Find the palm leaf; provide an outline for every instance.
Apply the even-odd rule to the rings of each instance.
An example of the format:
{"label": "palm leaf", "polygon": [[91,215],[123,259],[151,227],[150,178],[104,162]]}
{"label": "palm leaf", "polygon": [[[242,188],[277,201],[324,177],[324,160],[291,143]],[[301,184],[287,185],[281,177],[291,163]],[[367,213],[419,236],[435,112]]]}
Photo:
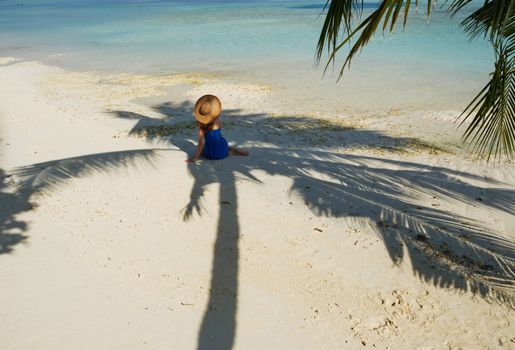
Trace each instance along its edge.
{"label": "palm leaf", "polygon": [[467,107],[460,117],[462,118],[462,124],[475,113],[472,121],[467,128],[464,135],[465,140],[470,139],[472,143],[472,151],[482,154],[486,154],[488,161],[492,155],[496,158],[500,158],[502,153],[511,159],[515,149],[515,35],[515,6],[513,1],[495,0],[486,2],[484,6],[467,17],[461,24],[465,31],[473,38],[481,35],[489,36],[496,53],[495,68],[488,83],[478,94]]}
{"label": "palm leaf", "polygon": [[[485,0],[484,5],[469,16],[460,25],[473,39],[481,35],[488,36],[497,53],[495,67],[490,81],[479,93],[466,108],[461,116],[462,123],[476,113],[464,134],[464,139],[472,141],[472,149],[476,152],[488,154],[488,160],[492,154],[497,158],[504,152],[510,159],[515,147],[515,79],[514,75],[515,37],[515,0]],[[345,68],[350,66],[351,61],[356,54],[367,45],[372,38],[382,22],[382,31],[393,30],[399,18],[403,16],[403,26],[406,26],[411,0],[383,0],[377,9],[355,27],[351,28],[354,7],[360,4],[354,0],[333,0],[327,2],[324,10],[327,9],[326,19],[318,41],[316,55],[318,64],[325,47],[330,54],[325,67],[324,74],[330,64],[335,62],[336,53],[344,46],[351,43],[352,38],[358,37],[351,47],[339,72],[338,81],[342,76]],[[453,15],[472,2],[470,0],[452,0],[447,10]],[[346,36],[340,43],[336,42],[341,30]],[[433,1],[428,0],[427,15],[429,15]],[[363,8],[362,1],[359,14]]]}
{"label": "palm leaf", "polygon": [[[453,15],[454,15],[459,11],[465,7],[467,5],[473,1],[474,0],[453,0],[450,4],[448,8],[448,11]],[[449,2],[450,1],[445,1],[444,5],[445,4]],[[488,1],[490,0],[485,0]]]}
{"label": "palm leaf", "polygon": [[[323,11],[328,10],[320,35],[317,47],[316,59],[319,61],[324,50],[326,40],[328,44],[327,47],[329,51],[331,47],[336,47],[340,29],[344,29],[347,34],[351,31],[351,21],[353,14],[353,9],[357,9],[360,15],[363,7],[363,1],[351,0],[336,0],[332,1],[328,0],[325,5]],[[362,6],[358,6],[360,2]]]}
{"label": "palm leaf", "polygon": [[[495,0],[491,1],[487,0],[484,5],[469,16],[461,23],[461,27],[470,35],[471,39],[473,39],[481,35],[487,36],[489,33],[492,39],[498,35],[505,37],[512,35],[514,30],[513,19],[515,15],[515,2],[510,0]],[[454,3],[462,2],[462,0],[456,0],[450,8],[450,11],[454,14],[463,7],[454,6]]]}
{"label": "palm leaf", "polygon": [[472,148],[474,152],[487,155],[488,161],[492,155],[496,158],[500,158],[501,154],[505,154],[509,159],[513,155],[515,148],[515,57],[512,55],[513,51],[513,41],[510,46],[500,43],[497,50],[495,68],[490,80],[487,84],[467,107],[460,117],[462,117],[462,124],[475,113],[474,117],[464,133],[464,140],[472,140]]}
{"label": "palm leaf", "polygon": [[[360,15],[363,9],[363,2],[359,3],[354,0],[332,0],[329,6],[326,5],[327,11],[326,18],[318,41],[316,53],[318,63],[326,47],[330,54],[325,69],[326,71],[330,63],[334,63],[337,52],[344,46],[349,43],[355,36],[359,36],[352,46],[339,73],[339,79],[343,75],[344,69],[349,66],[353,57],[371,40],[383,21],[382,32],[389,26],[389,31],[393,31],[398,20],[402,15],[403,19],[403,26],[406,25],[410,7],[412,0],[385,0],[380,3],[379,7],[353,29],[351,27],[351,22],[353,15],[352,9],[356,7]],[[347,35],[340,43],[336,43],[341,30]],[[434,1],[430,0],[428,2],[427,14],[429,15],[432,2]],[[401,10],[404,5],[404,11]]]}

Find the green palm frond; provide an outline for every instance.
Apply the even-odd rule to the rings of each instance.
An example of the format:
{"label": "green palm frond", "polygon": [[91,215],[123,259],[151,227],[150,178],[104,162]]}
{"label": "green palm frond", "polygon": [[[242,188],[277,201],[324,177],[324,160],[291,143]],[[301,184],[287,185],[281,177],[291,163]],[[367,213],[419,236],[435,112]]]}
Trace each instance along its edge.
{"label": "green palm frond", "polygon": [[[467,17],[460,25],[472,40],[481,35],[488,37],[496,51],[495,69],[489,82],[466,108],[462,115],[462,123],[474,115],[472,122],[465,131],[464,139],[472,141],[474,151],[487,154],[489,159],[492,153],[496,158],[505,153],[510,159],[515,150],[515,61],[515,0],[485,0],[483,6]],[[363,9],[363,3],[355,0],[328,0],[324,9],[327,10],[325,21],[316,47],[316,62],[319,63],[325,48],[330,53],[324,72],[335,59],[337,52],[344,46],[356,38],[347,55],[338,75],[338,81],[342,76],[345,68],[350,66],[351,61],[370,41],[378,29],[392,31],[399,19],[403,17],[403,26],[406,26],[412,0],[383,0],[377,9],[353,28],[351,21],[356,13],[361,14]],[[469,4],[473,0],[450,0],[447,9],[452,16]],[[433,0],[427,0],[427,15],[430,15]],[[342,32],[345,36],[339,43],[338,38]],[[414,2],[418,7],[418,0]]]}
{"label": "green palm frond", "polygon": [[510,158],[514,155],[515,147],[515,6],[513,1],[501,0],[487,1],[483,7],[477,10],[464,20],[461,25],[472,39],[480,35],[489,36],[496,53],[495,60],[495,68],[488,83],[476,96],[461,115],[462,124],[473,115],[475,115],[464,133],[464,140],[472,140],[472,150],[477,153],[487,155],[488,160],[493,156],[498,159],[503,154]]}
{"label": "green palm frond", "polygon": [[[454,15],[471,2],[474,0],[452,0],[449,6],[448,7],[448,11],[453,15]],[[448,3],[450,1],[448,0],[444,2],[444,5]],[[488,1],[490,0],[485,0]]]}
{"label": "green palm frond", "polygon": [[340,30],[341,28],[348,34],[351,30],[351,21],[354,14],[353,11],[357,11],[356,15],[359,16],[362,12],[363,4],[363,0],[341,0],[335,1],[327,0],[327,1],[322,11],[327,10],[327,14],[322,28],[317,47],[316,58],[318,62],[321,58],[326,40],[328,44],[326,49],[330,50],[336,46]]}
{"label": "green palm frond", "polygon": [[503,154],[510,158],[513,154],[515,150],[515,57],[513,54],[509,55],[510,48],[503,44],[499,44],[496,54],[495,70],[491,75],[491,79],[487,84],[467,107],[462,114],[462,123],[475,114],[464,135],[464,139],[472,141],[472,148],[474,152],[487,155],[489,160],[493,154],[494,158],[499,158]]}
{"label": "green palm frond", "polygon": [[[316,52],[317,63],[319,62],[326,46],[330,54],[325,69],[334,61],[337,53],[341,48],[350,42],[352,38],[359,34],[358,38],[352,46],[340,71],[339,78],[343,75],[344,69],[350,65],[352,59],[372,38],[380,26],[384,32],[388,27],[391,32],[400,18],[403,17],[403,26],[406,25],[410,7],[412,0],[385,0],[366,18],[352,30],[351,21],[354,15],[353,9],[357,9],[360,15],[363,9],[363,2],[358,2],[355,0],[332,0],[328,7],[326,3],[327,12],[326,17],[318,42]],[[337,38],[342,30],[346,36],[339,44]],[[428,0],[427,14],[430,15],[432,1]],[[418,0],[414,1],[418,6]]]}
{"label": "green palm frond", "polygon": [[[484,5],[469,16],[461,23],[461,27],[470,35],[471,39],[473,39],[481,35],[487,36],[489,35],[493,38],[498,35],[505,36],[509,36],[509,31],[513,32],[513,18],[515,11],[515,2],[511,0],[495,0],[491,1],[487,0]],[[451,5],[450,11],[454,14],[463,7],[453,7],[454,4],[462,1],[458,0]]]}

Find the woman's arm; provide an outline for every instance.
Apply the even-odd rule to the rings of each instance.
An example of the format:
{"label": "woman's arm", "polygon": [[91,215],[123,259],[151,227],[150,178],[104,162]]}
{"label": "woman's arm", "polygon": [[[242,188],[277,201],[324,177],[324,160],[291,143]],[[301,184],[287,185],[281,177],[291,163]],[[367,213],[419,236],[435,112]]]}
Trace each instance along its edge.
{"label": "woman's arm", "polygon": [[198,132],[198,145],[194,155],[191,159],[187,160],[187,162],[196,162],[199,158],[202,153],[204,145],[204,133],[199,127]]}

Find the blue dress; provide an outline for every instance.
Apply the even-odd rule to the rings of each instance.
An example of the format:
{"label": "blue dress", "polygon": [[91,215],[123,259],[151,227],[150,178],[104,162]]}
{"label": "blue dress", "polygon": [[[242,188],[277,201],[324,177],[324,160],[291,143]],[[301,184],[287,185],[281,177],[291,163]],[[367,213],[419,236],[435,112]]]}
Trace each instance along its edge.
{"label": "blue dress", "polygon": [[229,154],[229,147],[227,142],[221,134],[221,129],[216,129],[204,133],[204,138],[205,142],[203,152],[204,157],[210,159],[217,160],[226,158]]}

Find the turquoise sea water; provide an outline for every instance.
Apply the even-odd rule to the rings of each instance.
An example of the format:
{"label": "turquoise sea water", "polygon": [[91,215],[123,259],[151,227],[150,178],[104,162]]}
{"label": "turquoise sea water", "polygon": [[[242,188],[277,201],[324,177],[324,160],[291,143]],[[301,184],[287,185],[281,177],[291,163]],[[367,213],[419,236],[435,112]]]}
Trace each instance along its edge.
{"label": "turquoise sea water", "polygon": [[[11,56],[38,60],[71,68],[155,73],[177,71],[226,71],[262,82],[285,87],[298,87],[304,95],[313,89],[336,98],[358,82],[360,88],[369,90],[369,96],[376,95],[376,99],[388,101],[391,88],[399,87],[399,97],[405,89],[412,93],[413,88],[420,88],[424,102],[419,105],[429,109],[428,92],[441,97],[442,108],[460,108],[486,80],[492,67],[493,52],[485,40],[470,41],[458,27],[460,20],[482,2],[475,1],[466,11],[451,19],[447,13],[437,7],[429,19],[425,14],[425,5],[421,2],[419,13],[413,12],[404,31],[400,25],[393,34],[379,34],[353,63],[348,79],[337,85],[331,74],[322,81],[322,68],[313,68],[315,47],[324,17],[320,15],[324,1],[247,1],[81,0],[0,0],[0,56]],[[416,107],[417,101],[405,93],[405,98],[393,103],[408,101],[407,107]],[[365,14],[377,6],[377,2],[365,2]]]}

